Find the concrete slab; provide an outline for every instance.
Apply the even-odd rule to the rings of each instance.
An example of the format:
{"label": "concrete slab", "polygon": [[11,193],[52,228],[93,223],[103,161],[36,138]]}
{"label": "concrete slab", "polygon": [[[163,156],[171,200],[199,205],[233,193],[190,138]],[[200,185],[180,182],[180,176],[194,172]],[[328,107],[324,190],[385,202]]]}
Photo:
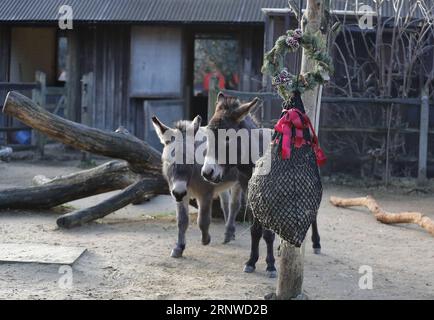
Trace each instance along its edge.
{"label": "concrete slab", "polygon": [[0,243],[0,262],[30,263],[53,264],[72,265],[86,250],[86,248],[78,247],[69,247],[56,245],[38,244],[24,244],[4,243]]}

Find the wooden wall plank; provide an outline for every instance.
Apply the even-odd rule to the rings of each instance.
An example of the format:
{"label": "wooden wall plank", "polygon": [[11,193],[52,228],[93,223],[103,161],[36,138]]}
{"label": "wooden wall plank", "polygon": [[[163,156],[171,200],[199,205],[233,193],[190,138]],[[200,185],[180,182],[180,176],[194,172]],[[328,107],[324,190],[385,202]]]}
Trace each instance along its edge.
{"label": "wooden wall plank", "polygon": [[131,33],[131,70],[130,77],[131,93],[133,96],[146,98],[147,97],[158,96],[162,97],[166,96],[181,97],[183,93],[181,86],[183,82],[182,75],[182,32],[181,28],[171,27],[149,26],[133,26]]}
{"label": "wooden wall plank", "polygon": [[11,30],[9,26],[0,26],[0,82],[5,82],[9,81],[9,68],[10,64],[11,34]]}
{"label": "wooden wall plank", "polygon": [[81,114],[81,86],[80,51],[81,49],[79,35],[80,31],[78,28],[67,33],[68,37],[68,47],[67,70],[67,107],[67,118],[73,121],[80,122]]}

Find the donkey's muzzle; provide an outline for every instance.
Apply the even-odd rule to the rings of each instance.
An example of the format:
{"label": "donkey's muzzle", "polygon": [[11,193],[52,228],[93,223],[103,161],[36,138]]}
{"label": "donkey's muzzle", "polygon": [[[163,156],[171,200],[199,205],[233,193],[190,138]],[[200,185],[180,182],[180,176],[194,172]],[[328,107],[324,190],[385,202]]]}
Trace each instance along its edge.
{"label": "donkey's muzzle", "polygon": [[181,202],[186,195],[188,193],[185,191],[178,191],[174,190],[173,189],[172,194],[175,198],[177,202]]}
{"label": "donkey's muzzle", "polygon": [[213,177],[214,171],[213,169],[208,170],[210,171],[204,171],[203,169],[201,173],[204,178],[209,181],[213,181]]}

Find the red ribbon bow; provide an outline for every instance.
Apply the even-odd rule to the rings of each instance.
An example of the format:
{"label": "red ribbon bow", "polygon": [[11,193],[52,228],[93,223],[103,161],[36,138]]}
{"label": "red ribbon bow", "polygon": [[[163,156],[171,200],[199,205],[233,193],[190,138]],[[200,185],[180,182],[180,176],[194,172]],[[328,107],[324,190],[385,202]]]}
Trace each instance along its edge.
{"label": "red ribbon bow", "polygon": [[[306,144],[311,144],[316,156],[317,164],[320,166],[324,165],[327,159],[323,151],[319,146],[318,139],[310,120],[304,113],[297,109],[293,108],[294,109],[285,110],[286,112],[274,127],[275,131],[282,134],[282,159],[289,159],[291,155],[291,144],[293,143],[297,149]],[[311,143],[306,141],[303,134],[303,129],[310,129],[313,137]],[[292,128],[295,128],[295,137],[292,136]]]}

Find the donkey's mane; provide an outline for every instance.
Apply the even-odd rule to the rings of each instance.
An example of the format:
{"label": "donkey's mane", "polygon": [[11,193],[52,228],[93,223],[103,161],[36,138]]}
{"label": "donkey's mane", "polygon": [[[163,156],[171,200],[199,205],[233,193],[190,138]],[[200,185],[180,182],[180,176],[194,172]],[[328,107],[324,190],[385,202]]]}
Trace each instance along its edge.
{"label": "donkey's mane", "polygon": [[[233,110],[241,105],[240,101],[238,98],[231,96],[225,96],[223,101],[222,104],[223,105],[223,109],[228,110]],[[258,127],[260,126],[260,122],[257,118],[256,116],[251,113],[249,113],[249,114],[245,119],[248,123],[253,122],[254,126]],[[256,106],[253,108],[255,109],[258,107]]]}
{"label": "donkey's mane", "polygon": [[180,120],[174,123],[174,128],[180,130],[181,132],[185,132],[189,126],[191,126],[193,121],[185,120]]}

